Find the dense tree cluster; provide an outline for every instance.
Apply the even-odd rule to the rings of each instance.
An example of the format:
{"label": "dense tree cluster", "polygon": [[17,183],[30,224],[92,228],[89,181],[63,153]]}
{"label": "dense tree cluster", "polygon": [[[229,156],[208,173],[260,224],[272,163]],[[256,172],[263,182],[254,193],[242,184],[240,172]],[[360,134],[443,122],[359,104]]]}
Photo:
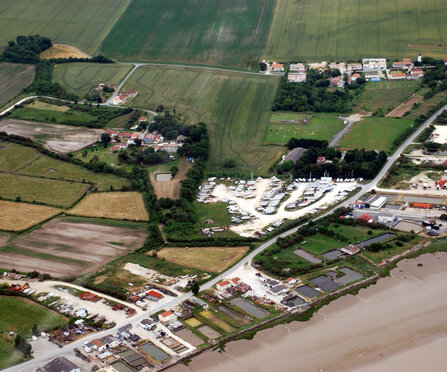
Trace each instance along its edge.
{"label": "dense tree cluster", "polygon": [[184,124],[178,122],[175,115],[171,115],[170,111],[165,111],[163,115],[159,115],[154,118],[153,122],[149,124],[149,131],[152,132],[156,131],[161,134],[164,138],[168,140],[172,140],[176,139],[178,135],[182,135],[189,136],[191,126]]}
{"label": "dense tree cluster", "polygon": [[322,72],[315,70],[308,70],[306,82],[300,83],[288,83],[286,74],[282,77],[278,89],[272,108],[273,111],[282,110],[286,110],[302,112],[308,111],[319,112],[349,112],[352,107],[352,100],[354,96],[359,94],[364,84],[365,80],[361,78],[357,79],[354,83],[346,85],[345,89],[328,89],[329,83],[328,78],[341,75],[339,70],[329,70]]}
{"label": "dense tree cluster", "polygon": [[52,46],[51,40],[45,37],[42,37],[38,35],[34,35],[26,36],[21,35],[16,38],[16,41],[10,41],[8,44],[8,48],[4,51],[2,59],[6,61],[18,63],[37,63],[40,59],[39,54]]}

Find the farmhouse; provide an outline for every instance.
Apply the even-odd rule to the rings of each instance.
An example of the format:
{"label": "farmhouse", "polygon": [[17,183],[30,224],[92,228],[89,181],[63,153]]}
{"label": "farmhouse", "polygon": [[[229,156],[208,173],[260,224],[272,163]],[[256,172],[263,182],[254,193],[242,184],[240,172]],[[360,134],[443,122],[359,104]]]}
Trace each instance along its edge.
{"label": "farmhouse", "polygon": [[275,72],[284,72],[284,64],[279,64],[281,63],[274,62],[272,65],[272,71]]}
{"label": "farmhouse", "polygon": [[361,71],[363,67],[361,63],[351,63],[347,64],[347,72],[350,73],[356,71]]}
{"label": "farmhouse", "polygon": [[343,79],[343,76],[339,76],[335,77],[328,78],[330,87],[340,87],[340,88],[344,87],[345,83]]}
{"label": "farmhouse", "polygon": [[333,70],[338,69],[343,75],[346,71],[346,64],[345,62],[335,63],[337,62],[332,62],[329,64],[329,68]]}
{"label": "farmhouse", "polygon": [[297,83],[305,82],[306,80],[306,73],[303,73],[291,74],[289,72],[288,77],[288,82]]}
{"label": "farmhouse", "polygon": [[419,77],[423,77],[424,73],[424,70],[420,68],[414,68],[410,71],[410,75],[414,77],[421,78]]}
{"label": "farmhouse", "polygon": [[290,67],[290,71],[303,73],[306,72],[306,68],[304,64],[302,63],[297,63],[295,64],[291,64]]}
{"label": "farmhouse", "polygon": [[59,357],[54,359],[40,368],[36,368],[36,372],[79,372],[81,371],[79,367],[65,357]]}
{"label": "farmhouse", "polygon": [[291,161],[294,163],[296,163],[302,156],[307,150],[306,149],[301,147],[297,147],[290,151],[289,154],[280,162],[282,163],[286,161]]}
{"label": "farmhouse", "polygon": [[366,71],[371,71],[386,70],[387,66],[386,59],[374,59],[368,58],[370,59],[363,59],[362,63],[363,65],[363,70]]}
{"label": "farmhouse", "polygon": [[410,58],[404,58],[402,62],[398,61],[393,63],[393,68],[404,69],[409,70],[413,68],[414,66]]}

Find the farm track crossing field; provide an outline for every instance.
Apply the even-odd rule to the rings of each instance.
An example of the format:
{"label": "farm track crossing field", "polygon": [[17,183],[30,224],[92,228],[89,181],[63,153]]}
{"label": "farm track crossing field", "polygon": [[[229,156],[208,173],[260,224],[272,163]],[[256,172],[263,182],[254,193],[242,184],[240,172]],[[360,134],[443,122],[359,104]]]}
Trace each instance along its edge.
{"label": "farm track crossing field", "polygon": [[447,46],[445,36],[447,32],[447,3],[436,0],[424,0],[423,2],[414,0],[378,0],[374,2],[354,0],[337,1],[327,0],[279,0],[275,13],[265,52],[266,59],[287,61],[294,60],[324,60],[355,59],[371,57],[389,58],[416,57],[419,52],[426,56],[445,58],[447,49],[437,47],[438,45]]}
{"label": "farm track crossing field", "polygon": [[101,46],[101,50],[108,56],[126,60],[174,62],[226,66],[236,66],[258,70],[258,62],[263,50],[271,24],[275,4],[274,0],[169,0],[133,0],[122,17],[116,24]]}
{"label": "farm track crossing field", "polygon": [[[267,129],[266,142],[283,144],[287,143],[290,138],[307,138],[331,141],[335,134],[342,130],[344,127],[343,120],[336,117],[320,117],[297,113],[285,112],[274,112],[270,120],[270,124]],[[306,124],[299,122],[306,117],[311,117],[310,122]],[[286,122],[292,120],[297,122]]]}
{"label": "farm track crossing field", "polygon": [[74,218],[56,218],[46,223],[41,227],[18,237],[9,242],[7,246],[0,249],[0,267],[9,268],[27,272],[35,269],[59,277],[78,276],[94,270],[106,263],[115,257],[120,256],[141,247],[146,237],[140,225],[113,223],[95,223],[91,221]]}
{"label": "farm track crossing field", "polygon": [[231,266],[242,258],[250,247],[244,247],[196,247],[180,248],[166,247],[158,252],[158,257],[163,258],[168,261],[182,265],[195,268],[199,268],[200,270],[209,271],[217,273],[222,271]]}
{"label": "farm track crossing field", "polygon": [[1,200],[0,205],[1,214],[0,219],[0,230],[19,231],[27,229],[58,214],[62,211],[56,208],[30,204],[13,202]]}
{"label": "farm track crossing field", "polygon": [[[14,64],[6,63],[0,63],[0,107],[7,103],[10,98],[13,97],[22,91],[22,89],[29,85],[32,81],[35,67],[32,65]],[[0,17],[1,20],[1,14]]]}
{"label": "farm track crossing field", "polygon": [[55,312],[24,298],[5,296],[0,296],[0,370],[21,362],[23,359],[19,353],[15,351],[13,343],[13,338],[9,337],[9,332],[13,331],[21,335],[26,338],[31,336],[33,325],[37,324],[39,330],[43,331],[49,330],[63,325],[68,321],[63,317]]}
{"label": "farm track crossing field", "polygon": [[70,93],[83,97],[93,88],[97,86],[101,83],[113,85],[118,85],[130,71],[133,65],[128,64],[108,64],[86,63],[66,63],[55,66],[53,76],[53,80],[59,84]]}
{"label": "farm track crossing field", "polygon": [[70,214],[84,216],[117,219],[122,219],[138,221],[149,221],[149,216],[143,200],[142,194],[137,192],[105,192],[103,193],[94,193],[87,196],[73,208],[69,212]]}
{"label": "farm track crossing field", "polygon": [[30,138],[34,141],[44,145],[50,150],[63,153],[67,153],[79,150],[96,142],[103,131],[99,129],[72,126],[37,122],[12,119],[8,118],[0,121],[0,131],[25,137]]}
{"label": "farm track crossing field", "polygon": [[413,120],[377,117],[369,117],[355,123],[354,123],[349,132],[340,140],[339,145],[342,148],[364,148],[367,150],[382,150],[386,151],[391,149],[393,145],[393,141],[402,133],[414,124]]}
{"label": "farm track crossing field", "polygon": [[60,0],[56,1],[48,0],[1,0],[0,5],[0,44],[7,44],[8,41],[13,40],[19,35],[30,35],[39,34],[47,37],[56,42],[75,45],[90,54],[94,54],[103,40],[127,7],[131,0]]}
{"label": "farm track crossing field", "polygon": [[36,177],[32,177],[6,173],[0,173],[0,196],[5,199],[15,200],[18,196],[23,201],[40,203],[58,207],[70,207],[80,199],[91,185],[59,180],[54,180]]}
{"label": "farm track crossing field", "polygon": [[35,160],[39,157],[39,153],[35,149],[8,142],[0,142],[0,171],[16,171],[24,167],[29,163]]}
{"label": "farm track crossing field", "polygon": [[160,102],[171,111],[175,108],[177,112],[185,116],[185,122],[196,123],[202,121],[207,123],[210,136],[210,169],[221,167],[223,161],[227,156],[235,159],[238,170],[246,171],[265,172],[274,161],[280,157],[285,148],[277,146],[263,146],[264,139],[270,115],[270,109],[280,77],[255,75],[225,71],[217,71],[188,67],[156,66],[143,66],[136,70],[126,83],[141,93],[132,101],[131,106],[155,109]]}

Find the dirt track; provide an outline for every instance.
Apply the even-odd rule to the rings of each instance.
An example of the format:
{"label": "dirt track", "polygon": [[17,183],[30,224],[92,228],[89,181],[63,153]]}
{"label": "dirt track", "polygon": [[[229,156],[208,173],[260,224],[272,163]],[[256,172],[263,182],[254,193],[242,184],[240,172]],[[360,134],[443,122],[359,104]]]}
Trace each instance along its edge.
{"label": "dirt track", "polygon": [[387,114],[386,113],[386,117],[393,117],[398,118],[402,117],[405,113],[411,109],[415,103],[420,103],[423,99],[422,97],[415,95],[408,100],[400,104],[392,110]]}

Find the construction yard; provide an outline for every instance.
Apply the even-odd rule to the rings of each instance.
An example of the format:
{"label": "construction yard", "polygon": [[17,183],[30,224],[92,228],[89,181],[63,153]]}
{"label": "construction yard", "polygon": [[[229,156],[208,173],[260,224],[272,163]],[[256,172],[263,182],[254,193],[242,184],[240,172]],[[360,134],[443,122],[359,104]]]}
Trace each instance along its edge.
{"label": "construction yard", "polygon": [[116,222],[105,223],[73,218],[55,218],[29,233],[10,240],[0,251],[0,267],[26,272],[35,270],[63,278],[78,276],[91,271],[108,262],[114,257],[121,256],[142,246],[146,236],[141,226],[130,223]]}
{"label": "construction yard", "polygon": [[135,192],[105,192],[103,193],[95,193],[88,195],[79,202],[75,207],[68,211],[69,214],[82,216],[104,218],[118,219],[136,221],[149,221],[149,216],[141,193]]}
{"label": "construction yard", "polygon": [[1,214],[0,217],[0,230],[13,231],[20,231],[25,230],[62,212],[60,209],[51,207],[22,203],[13,202],[1,200],[0,205]]}

